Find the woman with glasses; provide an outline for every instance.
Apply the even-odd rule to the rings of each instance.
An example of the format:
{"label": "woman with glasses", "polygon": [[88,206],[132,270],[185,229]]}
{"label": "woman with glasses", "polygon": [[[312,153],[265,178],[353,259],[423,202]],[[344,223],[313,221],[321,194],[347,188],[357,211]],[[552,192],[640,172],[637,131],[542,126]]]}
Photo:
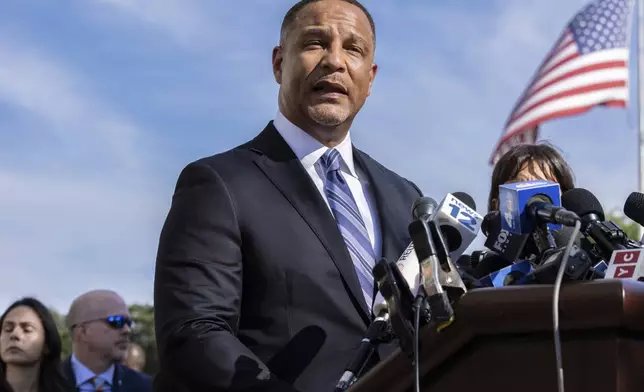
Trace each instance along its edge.
{"label": "woman with glasses", "polygon": [[9,306],[0,318],[0,392],[64,392],[64,379],[61,372],[61,341],[54,318],[45,306],[39,301],[33,298],[23,298]]}

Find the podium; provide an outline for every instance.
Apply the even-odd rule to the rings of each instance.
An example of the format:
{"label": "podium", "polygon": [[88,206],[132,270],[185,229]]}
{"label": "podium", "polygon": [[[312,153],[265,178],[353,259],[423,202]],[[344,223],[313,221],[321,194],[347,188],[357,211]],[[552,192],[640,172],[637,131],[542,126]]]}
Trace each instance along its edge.
{"label": "podium", "polygon": [[[557,384],[552,305],[553,285],[537,285],[479,289],[466,293],[455,307],[455,320],[450,326],[439,332],[425,327],[420,334],[420,376],[421,390],[431,392],[491,391],[500,392],[557,392]],[[632,392],[644,390],[644,283],[630,280],[609,279],[584,282],[564,283],[560,293],[560,334],[562,346],[565,392]],[[371,370],[350,388],[348,392],[412,392],[414,388],[414,376],[411,358],[398,350]]]}

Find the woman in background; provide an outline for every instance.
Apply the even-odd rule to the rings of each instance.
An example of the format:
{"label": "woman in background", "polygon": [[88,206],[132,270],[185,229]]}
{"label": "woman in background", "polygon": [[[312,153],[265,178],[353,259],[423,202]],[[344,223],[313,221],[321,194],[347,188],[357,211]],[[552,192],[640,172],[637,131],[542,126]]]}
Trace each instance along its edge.
{"label": "woman in background", "polygon": [[39,301],[33,298],[24,298],[13,303],[0,317],[0,392],[64,392],[64,380],[61,370],[61,341],[54,318],[47,308]]}
{"label": "woman in background", "polygon": [[512,147],[499,159],[494,168],[492,176],[491,185],[488,201],[488,212],[498,210],[499,185],[510,183],[537,180],[545,180],[558,183],[562,193],[574,188],[574,175],[569,165],[555,147],[547,143],[540,144],[525,144]]}

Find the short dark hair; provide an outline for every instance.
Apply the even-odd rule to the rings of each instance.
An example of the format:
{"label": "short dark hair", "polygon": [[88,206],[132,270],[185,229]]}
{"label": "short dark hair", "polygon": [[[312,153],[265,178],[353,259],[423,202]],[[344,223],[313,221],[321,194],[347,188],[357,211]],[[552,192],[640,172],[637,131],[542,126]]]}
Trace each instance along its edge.
{"label": "short dark hair", "polygon": [[493,170],[491,182],[491,187],[488,200],[488,212],[495,210],[495,200],[498,200],[499,190],[499,185],[506,183],[517,176],[521,169],[527,164],[533,163],[545,173],[551,174],[559,185],[562,193],[574,188],[574,175],[572,170],[559,151],[552,144],[545,142],[537,144],[523,144],[512,147],[505,154],[500,157]]}
{"label": "short dark hair", "polygon": [[[284,40],[299,12],[308,5],[323,0],[300,0],[288,10],[283,19],[280,31],[280,43]],[[368,19],[372,31],[374,47],[375,47],[376,35],[375,23],[371,15],[364,5],[363,5],[357,0],[341,0],[345,2],[356,6],[362,10]]]}
{"label": "short dark hair", "polygon": [[[50,392],[63,392],[65,389],[65,377],[62,372],[61,363],[62,344],[55,319],[52,314],[43,303],[36,299],[31,297],[25,297],[11,304],[0,317],[0,327],[3,324],[6,317],[10,311],[18,307],[23,306],[30,308],[37,314],[43,326],[44,334],[44,343],[47,349],[43,356],[40,368],[39,381],[39,391]],[[0,388],[4,382],[6,387],[5,373],[6,369],[6,364],[0,360]]]}

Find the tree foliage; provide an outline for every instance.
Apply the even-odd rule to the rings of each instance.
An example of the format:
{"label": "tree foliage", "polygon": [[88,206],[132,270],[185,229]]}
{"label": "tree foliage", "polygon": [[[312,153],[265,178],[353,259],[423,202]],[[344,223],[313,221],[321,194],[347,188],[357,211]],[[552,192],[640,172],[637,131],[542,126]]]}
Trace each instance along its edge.
{"label": "tree foliage", "polygon": [[626,234],[629,238],[636,241],[640,241],[640,226],[636,223],[631,220],[618,211],[613,211],[605,218],[608,220],[613,222],[621,228]]}
{"label": "tree foliage", "polygon": [[[146,358],[146,363],[144,372],[153,375],[158,371],[158,365],[154,325],[153,306],[142,304],[134,304],[129,306],[130,313],[135,323],[131,338],[132,342],[139,344],[145,350]],[[65,327],[65,316],[53,309],[50,309],[56,321],[61,338],[63,350],[63,359],[71,354],[71,338],[69,330]]]}

